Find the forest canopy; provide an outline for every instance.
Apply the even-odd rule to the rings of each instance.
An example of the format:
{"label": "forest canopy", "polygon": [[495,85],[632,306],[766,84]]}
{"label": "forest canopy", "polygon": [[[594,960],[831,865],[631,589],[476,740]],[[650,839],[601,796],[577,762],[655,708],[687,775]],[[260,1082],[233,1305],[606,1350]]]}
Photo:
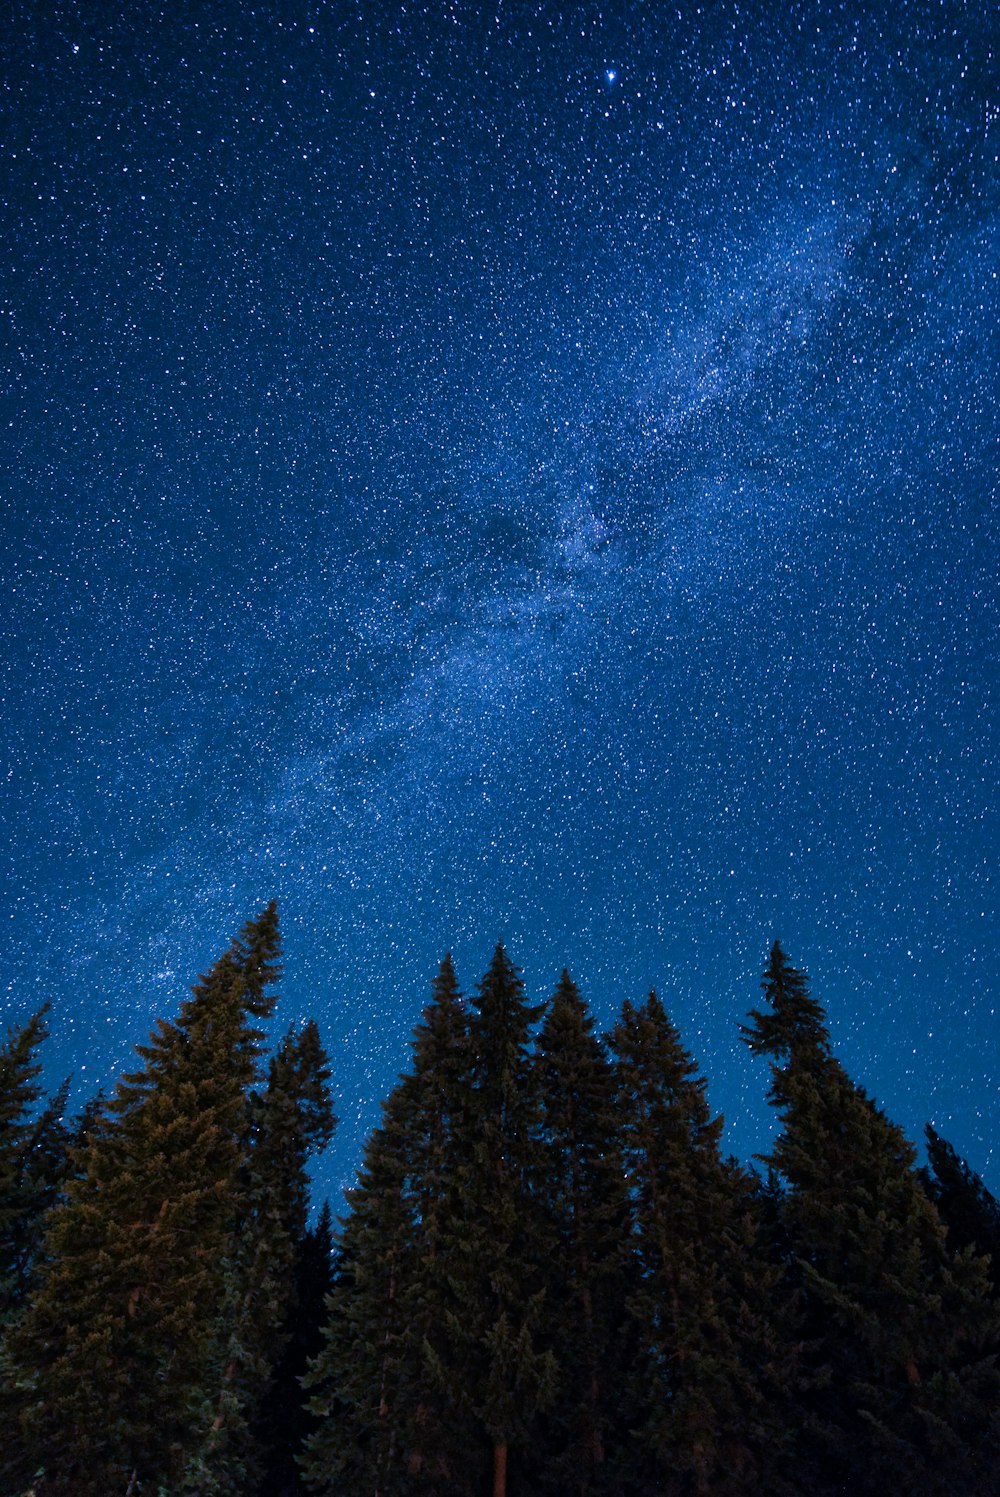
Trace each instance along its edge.
{"label": "forest canopy", "polygon": [[274,904],[249,921],[170,1019],[159,1020],[129,1073],[71,1118],[66,1087],[46,1096],[40,1056],[53,1015],[44,1008],[8,1033],[0,1057],[0,1488],[5,1497],[240,1493],[252,1497],[474,1497],[701,1497],[705,1494],[906,1493],[962,1497],[995,1492],[1000,1440],[1000,1205],[946,1139],[927,1127],[927,1162],[843,1067],[808,979],[775,942],[741,1036],[760,1064],[777,1125],[771,1153],[747,1164],[726,1155],[704,1076],[660,994],[626,1002],[608,1034],[598,1035],[586,998],[565,971],[547,1004],[529,1004],[520,972],[500,944],[475,991],[463,996],[450,956],[443,959],[413,1034],[410,1066],[386,1100],[342,1216],[310,1198],[309,1164],[333,1137],[332,1066],[314,1020],[291,1026],[269,1045],[282,952]]}

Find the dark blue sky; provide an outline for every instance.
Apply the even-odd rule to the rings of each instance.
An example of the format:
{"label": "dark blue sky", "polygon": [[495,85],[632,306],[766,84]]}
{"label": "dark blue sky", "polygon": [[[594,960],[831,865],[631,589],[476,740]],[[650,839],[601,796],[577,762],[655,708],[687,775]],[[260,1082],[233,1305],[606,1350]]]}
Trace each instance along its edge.
{"label": "dark blue sky", "polygon": [[915,1137],[929,1118],[996,1187],[999,1132],[996,882],[1000,241],[1000,24],[994,4],[358,4],[73,6],[15,3],[2,40],[5,273],[2,280],[4,1015],[13,1023],[51,997],[50,1073],[75,1070],[81,1094],[108,1079],[262,901],[279,897],[288,945],[282,1019],[317,1014],[335,1063],[342,1127],[323,1178],[346,1182],[447,947],[471,989],[501,935],[539,997],[568,965],[604,1024],[654,983],[703,1067],[741,1155],[766,1144],[765,1078],[736,1038],[774,934],[812,974],[842,1059]]}

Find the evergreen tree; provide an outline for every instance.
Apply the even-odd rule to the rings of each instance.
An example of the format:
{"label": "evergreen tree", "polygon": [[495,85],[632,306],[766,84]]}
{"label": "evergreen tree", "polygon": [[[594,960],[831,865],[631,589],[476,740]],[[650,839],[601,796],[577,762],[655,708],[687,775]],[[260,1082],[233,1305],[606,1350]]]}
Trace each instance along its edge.
{"label": "evergreen tree", "polygon": [[66,1078],[33,1121],[27,1144],[24,1169],[20,1181],[23,1205],[15,1238],[15,1295],[18,1306],[26,1305],[43,1247],[47,1215],[59,1199],[70,1165],[70,1155],[76,1128],[80,1126],[80,1119],[65,1121],[70,1089],[70,1078]]}
{"label": "evergreen tree", "polygon": [[47,1034],[43,1007],[20,1030],[9,1032],[0,1054],[0,1425],[7,1433],[0,1449],[0,1487],[26,1487],[32,1467],[16,1428],[18,1401],[15,1393],[16,1373],[10,1343],[19,1318],[23,1313],[40,1254],[46,1216],[55,1201],[66,1169],[69,1132],[63,1120],[69,1083],[65,1083],[39,1114],[36,1110],[43,1093],[38,1081],[41,1069],[36,1052]]}
{"label": "evergreen tree", "polygon": [[450,960],[441,967],[431,1004],[415,1037],[413,1074],[404,1078],[385,1105],[382,1125],[371,1138],[341,1240],[324,1348],[309,1377],[320,1391],[312,1405],[323,1425],[309,1443],[305,1470],[312,1486],[322,1493],[390,1497],[404,1493],[479,1493],[487,1477],[496,1497],[504,1497],[511,1446],[524,1447],[552,1379],[552,1358],[535,1344],[542,1298],[540,1207],[532,1191],[537,1155],[537,1114],[528,1049],[529,1028],[541,1011],[526,1004],[519,975],[498,945],[469,1019],[460,1003]]}
{"label": "evergreen tree", "polygon": [[398,1088],[383,1105],[383,1121],[368,1139],[356,1187],[346,1193],[350,1212],[342,1223],[322,1348],[305,1379],[305,1387],[317,1390],[309,1406],[319,1424],[307,1442],[302,1465],[310,1489],[331,1497],[393,1497],[406,1491],[405,1456],[399,1433],[401,1419],[397,1404],[402,1343],[407,1327],[400,1311],[401,1285],[415,1258],[416,1217],[406,1187],[413,1143]]}
{"label": "evergreen tree", "polygon": [[271,1014],[279,948],[276,910],[271,904],[195,987],[176,1022],[159,1021],[149,1043],[137,1048],[144,1068],[122,1079],[113,1098],[89,1124],[87,1140],[66,1188],[66,1200],[52,1212],[38,1290],[11,1344],[18,1366],[18,1424],[32,1457],[37,1497],[107,1497],[108,1493],[176,1487],[198,1433],[197,1413],[204,1403],[237,1197],[248,1093],[256,1078],[262,1037],[254,1022]]}
{"label": "evergreen tree", "polygon": [[722,1160],[719,1148],[722,1120],[711,1116],[702,1079],[655,992],[639,1010],[628,1002],[609,1039],[614,1058],[625,1167],[629,1182],[638,1282],[629,1306],[637,1343],[631,1390],[635,1446],[626,1465],[625,1490],[632,1494],[725,1494],[792,1491],[788,1478],[789,1412],[796,1371],[780,1270],[768,1262],[760,1237],[753,1183],[734,1162]]}
{"label": "evergreen tree", "polygon": [[[800,1058],[807,1064],[813,1057],[829,1055],[830,1051],[825,1012],[820,1004],[811,994],[807,975],[791,966],[779,943],[775,940],[760,984],[769,1005],[764,1010],[752,1009],[748,1016],[753,1023],[741,1026],[742,1036],[751,1052],[789,1061]],[[781,1086],[784,1073],[781,1066],[772,1066],[770,1099],[774,1105],[781,1106]]]}
{"label": "evergreen tree", "polygon": [[986,1264],[969,1253],[955,1258],[946,1250],[944,1230],[914,1168],[915,1152],[903,1135],[850,1079],[831,1052],[822,1009],[808,995],[807,983],[775,942],[763,985],[772,1007],[753,1014],[745,1035],[751,1048],[772,1058],[771,1101],[782,1110],[782,1131],[769,1158],[785,1184],[784,1219],[809,1295],[816,1378],[806,1414],[817,1461],[808,1489],[873,1493],[889,1490],[953,1497],[995,1490],[997,1378],[985,1348],[995,1336],[996,1314],[988,1298]]}
{"label": "evergreen tree", "polygon": [[510,1458],[524,1453],[523,1485],[529,1490],[538,1480],[530,1459],[530,1440],[539,1412],[552,1400],[555,1360],[539,1339],[544,1297],[544,1216],[533,1183],[538,1177],[539,1103],[528,1047],[530,1029],[545,1009],[526,1004],[521,977],[499,942],[475,999],[472,1019],[473,1079],[469,1102],[469,1156],[460,1181],[463,1260],[457,1265],[462,1309],[462,1336],[455,1364],[465,1368],[466,1403],[486,1434],[491,1448],[492,1497],[506,1497]]}
{"label": "evergreen tree", "polygon": [[928,1167],[920,1172],[923,1184],[947,1229],[949,1248],[959,1251],[970,1247],[990,1258],[991,1279],[995,1290],[1000,1289],[1000,1204],[957,1151],[928,1124],[926,1130]]}
{"label": "evergreen tree", "polygon": [[274,1371],[273,1381],[260,1413],[255,1431],[261,1452],[260,1497],[296,1497],[305,1490],[298,1460],[318,1423],[308,1409],[302,1385],[310,1363],[321,1351],[326,1299],[332,1289],[333,1219],[329,1203],[325,1201],[314,1226],[308,1227],[297,1246],[294,1281],[294,1307],[286,1323],[284,1349]]}
{"label": "evergreen tree", "polygon": [[470,1062],[468,1018],[449,956],[445,958],[435,981],[431,1001],[414,1033],[412,1072],[403,1077],[384,1106],[382,1123],[369,1140],[357,1188],[347,1193],[351,1211],[343,1224],[322,1350],[312,1366],[306,1385],[318,1389],[311,1406],[320,1424],[308,1442],[304,1470],[313,1489],[329,1494],[462,1493],[477,1490],[478,1444],[456,1384],[455,1348],[462,1343],[462,1320],[456,1304],[455,1260],[462,1250],[456,1203],[466,1128]]}
{"label": "evergreen tree", "polygon": [[557,1370],[553,1406],[546,1418],[536,1487],[568,1496],[593,1497],[614,1491],[616,1424],[624,1362],[621,1310],[629,1283],[627,1199],[612,1072],[583,999],[569,975],[564,971],[536,1039],[534,1069],[540,1109],[539,1199],[543,1207],[545,1295],[540,1323],[546,1346],[553,1352]]}
{"label": "evergreen tree", "polygon": [[44,1215],[54,1202],[65,1167],[68,1132],[63,1122],[69,1083],[65,1084],[37,1116],[35,1112],[43,1094],[38,1081],[42,1069],[36,1053],[47,1035],[45,1006],[32,1016],[20,1030],[9,1032],[0,1054],[0,1337],[23,1305],[39,1248]]}
{"label": "evergreen tree", "polygon": [[329,1092],[330,1068],[315,1021],[309,1019],[300,1030],[290,1029],[270,1062],[266,1091],[250,1096],[240,1182],[239,1210],[226,1263],[226,1295],[217,1330],[216,1374],[207,1411],[211,1424],[204,1445],[190,1464],[185,1484],[202,1497],[223,1493],[244,1494],[257,1488],[264,1454],[259,1445],[272,1378],[292,1331],[297,1257],[306,1232],[309,1201],[308,1158],[327,1146],[335,1127]]}
{"label": "evergreen tree", "polygon": [[403,1103],[409,1110],[413,1146],[407,1190],[416,1227],[412,1265],[402,1281],[399,1303],[407,1331],[401,1343],[400,1386],[397,1401],[405,1447],[409,1493],[474,1493],[482,1488],[482,1450],[461,1395],[468,1372],[463,1360],[464,1339],[460,1265],[467,1248],[463,1190],[468,1171],[471,1086],[474,1062],[468,1009],[460,994],[451,958],[447,954],[435,979],[431,1000],[414,1032],[412,1075],[402,1078]]}

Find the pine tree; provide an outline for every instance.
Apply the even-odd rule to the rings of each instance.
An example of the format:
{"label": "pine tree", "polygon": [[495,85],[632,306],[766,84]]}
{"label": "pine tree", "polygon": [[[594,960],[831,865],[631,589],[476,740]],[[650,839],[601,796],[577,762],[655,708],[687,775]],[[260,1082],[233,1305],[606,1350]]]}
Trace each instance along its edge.
{"label": "pine tree", "polygon": [[398,1088],[383,1105],[383,1121],[368,1139],[356,1187],[347,1192],[349,1213],[342,1223],[322,1348],[305,1378],[305,1388],[316,1390],[309,1406],[319,1424],[307,1443],[302,1465],[310,1489],[330,1497],[392,1497],[405,1491],[405,1456],[399,1434],[401,1419],[397,1406],[401,1344],[407,1327],[400,1311],[401,1286],[415,1259],[416,1218],[406,1187],[412,1153],[412,1138]]}
{"label": "pine tree", "polygon": [[[544,1292],[544,1218],[537,1192],[539,1103],[528,1047],[530,1030],[545,1008],[526,1004],[521,976],[499,942],[476,996],[472,1018],[473,1078],[469,1101],[468,1156],[462,1173],[460,1213],[464,1258],[456,1267],[464,1313],[461,1348],[454,1360],[466,1369],[466,1404],[484,1430],[491,1448],[492,1497],[506,1497],[511,1456],[529,1458],[530,1440],[540,1411],[551,1401],[555,1376],[554,1358],[540,1340]],[[523,1473],[523,1484],[530,1489],[538,1478],[530,1468]]]}
{"label": "pine tree", "polygon": [[456,1198],[461,1165],[457,1150],[466,1128],[470,1062],[468,1018],[449,956],[445,958],[433,986],[432,999],[414,1033],[412,1072],[402,1078],[383,1108],[383,1122],[370,1138],[357,1188],[347,1194],[351,1211],[343,1224],[322,1350],[310,1369],[307,1385],[318,1389],[311,1406],[320,1424],[308,1442],[304,1470],[313,1489],[330,1494],[459,1493],[476,1491],[477,1437],[461,1407],[454,1350],[463,1341],[455,1299],[454,1262],[461,1250]]}
{"label": "pine tree", "polygon": [[216,1371],[207,1412],[211,1424],[203,1447],[190,1463],[185,1484],[202,1497],[223,1493],[244,1494],[256,1488],[265,1456],[255,1430],[263,1419],[274,1373],[293,1327],[296,1259],[306,1232],[309,1205],[308,1158],[328,1145],[335,1126],[329,1092],[330,1068],[315,1021],[309,1019],[298,1032],[291,1027],[270,1062],[266,1091],[249,1096],[246,1133],[241,1142],[244,1160],[240,1178],[240,1206],[226,1262],[226,1294],[217,1329]]}
{"label": "pine tree", "polygon": [[[791,966],[779,943],[775,940],[770,951],[769,962],[760,983],[769,1006],[762,1010],[752,1009],[748,1016],[753,1024],[741,1026],[741,1034],[752,1053],[790,1060],[802,1057],[807,1063],[812,1057],[829,1055],[830,1049],[825,1012],[820,1004],[811,994],[807,975]],[[782,1068],[773,1066],[770,1098],[775,1105],[781,1106]]]}
{"label": "pine tree", "polygon": [[57,1089],[34,1120],[28,1137],[20,1188],[23,1204],[13,1246],[15,1250],[15,1296],[18,1308],[26,1305],[43,1246],[47,1215],[59,1198],[69,1167],[69,1157],[79,1120],[65,1121],[71,1083],[68,1077]]}
{"label": "pine tree", "polygon": [[433,985],[432,998],[414,1032],[412,1074],[402,1078],[402,1100],[409,1113],[413,1146],[408,1191],[415,1224],[413,1260],[401,1283],[399,1305],[406,1329],[400,1344],[400,1380],[397,1404],[401,1441],[406,1453],[407,1491],[413,1494],[469,1493],[481,1491],[482,1454],[461,1395],[467,1373],[462,1361],[464,1307],[457,1289],[462,1280],[455,1267],[466,1252],[466,1225],[463,1213],[463,1184],[467,1165],[473,1056],[469,1014],[459,989],[450,954],[445,956]]}
{"label": "pine tree", "polygon": [[285,1326],[284,1349],[274,1371],[273,1379],[254,1431],[261,1453],[260,1497],[298,1497],[305,1489],[298,1462],[318,1424],[308,1408],[302,1385],[310,1364],[321,1351],[326,1299],[332,1290],[333,1220],[329,1202],[325,1201],[314,1225],[307,1228],[297,1246],[294,1280],[293,1309]]}
{"label": "pine tree", "polygon": [[985,1350],[995,1335],[996,1313],[988,1298],[986,1264],[969,1253],[955,1258],[946,1250],[944,1229],[917,1176],[913,1146],[847,1075],[831,1052],[822,1009],[808,995],[806,975],[793,969],[775,942],[763,985],[772,1010],[754,1014],[745,1035],[751,1048],[772,1058],[771,1100],[782,1111],[782,1130],[769,1159],[784,1181],[784,1219],[809,1295],[816,1378],[807,1416],[818,1462],[809,1489],[871,1493],[895,1490],[952,1497],[993,1491],[995,1482],[997,1377]]}
{"label": "pine tree", "polygon": [[540,1139],[538,1194],[543,1208],[545,1291],[540,1331],[557,1367],[553,1405],[545,1420],[537,1488],[576,1497],[593,1497],[614,1491],[616,1420],[625,1353],[621,1331],[621,1308],[628,1292],[628,1240],[627,1200],[612,1071],[580,992],[564,970],[536,1040],[533,1068],[539,1100]]}
{"label": "pine tree", "polygon": [[90,1497],[176,1486],[198,1432],[196,1413],[204,1402],[237,1197],[248,1093],[255,1081],[262,1036],[252,1022],[270,1015],[279,944],[276,910],[269,905],[194,989],[175,1022],[159,1021],[149,1043],[137,1048],[144,1067],[119,1082],[115,1095],[89,1124],[87,1142],[66,1187],[66,1200],[53,1211],[38,1290],[11,1347],[18,1364],[19,1424],[33,1457],[37,1497]]}
{"label": "pine tree", "polygon": [[0,1055],[0,1336],[23,1305],[33,1264],[39,1248],[42,1218],[53,1202],[65,1166],[67,1131],[62,1122],[69,1084],[65,1084],[38,1116],[35,1110],[43,1094],[38,1081],[42,1069],[36,1053],[47,1036],[47,1005],[34,1014],[19,1031],[9,1031]]}
{"label": "pine tree", "polygon": [[40,1112],[36,1111],[43,1094],[38,1081],[42,1069],[36,1054],[47,1033],[43,1007],[20,1030],[9,1032],[0,1054],[0,1425],[7,1433],[0,1449],[0,1470],[3,1488],[24,1489],[31,1475],[31,1462],[15,1427],[19,1402],[15,1389],[16,1371],[9,1342],[24,1310],[39,1259],[46,1215],[54,1204],[67,1167],[69,1131],[63,1120],[69,1086],[66,1082]]}
{"label": "pine tree", "polygon": [[779,1269],[768,1262],[761,1240],[753,1183],[734,1162],[722,1160],[719,1145],[723,1119],[711,1117],[703,1081],[655,992],[639,1010],[628,1002],[609,1039],[614,1056],[625,1166],[629,1181],[638,1282],[629,1307],[637,1341],[632,1420],[637,1439],[624,1483],[629,1493],[726,1494],[788,1491],[789,1406],[795,1379],[795,1362],[787,1331],[787,1310]]}
{"label": "pine tree", "polygon": [[954,1252],[973,1247],[976,1252],[989,1256],[991,1279],[995,1290],[1000,1289],[1000,1204],[957,1151],[928,1124],[925,1130],[927,1145],[928,1167],[920,1172],[922,1182],[948,1231],[948,1245]]}
{"label": "pine tree", "polygon": [[414,1068],[385,1103],[382,1126],[372,1136],[341,1239],[324,1348],[309,1376],[320,1391],[312,1404],[323,1425],[309,1443],[305,1472],[316,1491],[347,1496],[479,1492],[487,1475],[496,1497],[504,1497],[511,1446],[524,1446],[552,1379],[553,1359],[535,1344],[542,1297],[540,1209],[531,1189],[537,1153],[537,1112],[528,1053],[528,1030],[541,1011],[526,1005],[519,976],[500,945],[479,988],[471,1023],[459,1001],[450,960],[444,963],[415,1041]]}

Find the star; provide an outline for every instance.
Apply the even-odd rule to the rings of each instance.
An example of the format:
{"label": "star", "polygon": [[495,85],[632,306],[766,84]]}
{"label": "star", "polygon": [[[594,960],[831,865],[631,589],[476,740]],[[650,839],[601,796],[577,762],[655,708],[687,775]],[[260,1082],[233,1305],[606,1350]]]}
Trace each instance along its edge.
{"label": "star", "polygon": [[102,6],[51,55],[44,25],[15,27],[4,56],[18,103],[3,145],[13,245],[0,372],[4,456],[18,495],[2,512],[4,768],[0,783],[7,946],[0,1032],[52,998],[47,1073],[107,1087],[244,922],[276,896],[287,941],[282,999],[288,1019],[315,1014],[338,1066],[340,1131],[320,1175],[332,1190],[349,1181],[446,949],[471,991],[501,934],[539,1002],[567,966],[604,1026],[655,985],[705,1072],[732,1151],[746,1159],[766,1145],[767,1107],[737,1038],[773,938],[811,975],[845,1064],[915,1139],[929,1114],[976,1170],[994,1171],[1000,1095],[986,1065],[999,1040],[991,830],[997,822],[995,663],[1000,621],[992,531],[1000,282],[995,277],[997,98],[953,7],[924,7],[916,52],[909,9],[820,3],[815,27],[771,7],[689,10],[661,26],[654,7],[582,8],[577,29],[554,7],[309,7],[309,25],[266,25],[253,7],[225,6],[200,30],[169,10],[145,28]]}

